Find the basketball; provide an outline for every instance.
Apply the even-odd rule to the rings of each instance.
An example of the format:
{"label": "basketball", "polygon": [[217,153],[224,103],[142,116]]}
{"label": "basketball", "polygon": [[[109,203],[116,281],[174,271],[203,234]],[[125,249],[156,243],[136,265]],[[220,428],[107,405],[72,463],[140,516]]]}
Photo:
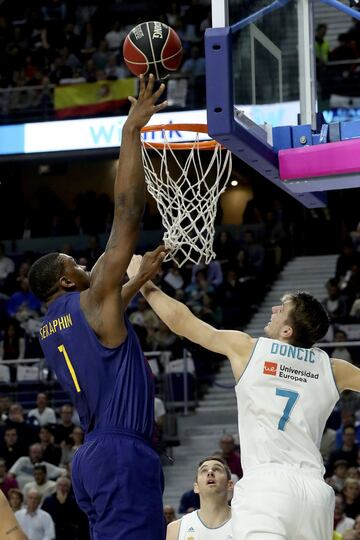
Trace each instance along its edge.
{"label": "basketball", "polygon": [[167,78],[170,74],[178,69],[182,59],[183,50],[180,38],[172,28],[163,23],[155,21],[151,21],[142,23],[133,28],[125,38],[123,46],[123,56],[126,64],[131,73],[137,76],[153,73],[157,80],[162,80]]}

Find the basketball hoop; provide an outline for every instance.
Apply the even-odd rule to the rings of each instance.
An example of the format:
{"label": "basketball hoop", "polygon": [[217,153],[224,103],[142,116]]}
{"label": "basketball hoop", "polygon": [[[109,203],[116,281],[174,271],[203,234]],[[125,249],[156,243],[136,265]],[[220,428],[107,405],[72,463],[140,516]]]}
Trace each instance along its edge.
{"label": "basketball hoop", "polygon": [[[224,149],[220,143],[207,137],[207,125],[199,124],[170,124],[147,126],[142,131],[142,153],[147,189],[156,201],[165,231],[163,241],[169,252],[164,261],[173,260],[180,267],[188,261],[197,264],[201,262],[209,263],[215,256],[213,245],[215,233],[215,221],[218,199],[226,188],[232,169],[231,151]],[[187,132],[186,137],[180,136],[180,132]],[[184,138],[190,140],[183,142]]]}

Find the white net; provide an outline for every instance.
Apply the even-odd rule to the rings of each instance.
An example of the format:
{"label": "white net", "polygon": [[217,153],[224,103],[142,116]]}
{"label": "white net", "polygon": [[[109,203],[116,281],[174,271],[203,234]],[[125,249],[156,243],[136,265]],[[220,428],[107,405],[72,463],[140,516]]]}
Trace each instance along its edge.
{"label": "white net", "polygon": [[166,131],[163,131],[163,149],[155,148],[148,140],[142,151],[147,189],[156,201],[165,231],[163,242],[169,253],[164,260],[173,260],[180,267],[188,261],[197,264],[201,262],[209,263],[215,256],[213,249],[213,244],[215,232],[215,220],[219,196],[225,189],[232,170],[231,151],[223,149],[218,142],[213,150],[201,150],[198,133],[190,151],[184,156],[184,150],[173,150],[166,136]]}

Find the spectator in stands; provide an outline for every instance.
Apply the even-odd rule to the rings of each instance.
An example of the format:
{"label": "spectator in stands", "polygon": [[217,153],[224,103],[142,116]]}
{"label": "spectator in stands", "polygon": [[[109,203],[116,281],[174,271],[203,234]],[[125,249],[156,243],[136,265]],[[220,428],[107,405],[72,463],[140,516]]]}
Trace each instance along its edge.
{"label": "spectator in stands", "polygon": [[163,322],[159,320],[157,329],[150,328],[148,329],[147,342],[147,349],[156,351],[157,349],[162,351],[167,350],[172,350],[175,344],[178,339],[176,335],[171,332],[167,326]]}
{"label": "spectator in stands", "polygon": [[350,426],[354,426],[356,433],[355,440],[356,444],[360,444],[360,422],[356,420],[355,413],[350,409],[342,408],[341,413],[341,425],[336,432],[336,448],[341,448],[343,444],[343,432],[345,427]]}
{"label": "spectator in stands", "polygon": [[48,407],[47,397],[46,394],[42,392],[37,394],[36,403],[37,407],[29,411],[28,416],[29,418],[33,417],[37,420],[39,425],[42,426],[46,424],[56,424],[56,417],[55,412],[52,408]]}
{"label": "spectator in stands", "polygon": [[29,540],[56,540],[54,523],[50,515],[46,512],[40,509],[41,495],[38,491],[33,490],[28,493],[26,500],[26,507],[16,512],[15,516],[28,539]]}
{"label": "spectator in stands", "polygon": [[235,443],[234,439],[232,435],[223,435],[220,441],[221,456],[226,462],[231,472],[237,475],[240,480],[243,475],[241,464],[240,455],[235,449]]}
{"label": "spectator in stands", "polygon": [[[346,346],[342,345],[340,346],[336,346],[333,350],[331,354],[332,357],[342,359],[351,363],[353,362],[352,359],[349,349]],[[335,329],[334,337],[334,341],[339,343],[348,341],[347,340],[347,336],[346,332],[340,329]]]}
{"label": "spectator in stands", "polygon": [[60,446],[55,444],[54,443],[53,427],[49,424],[46,424],[40,427],[39,436],[40,442],[43,454],[42,459],[47,462],[57,466],[60,464],[62,454]]}
{"label": "spectator in stands", "polygon": [[265,256],[265,252],[264,248],[256,239],[253,231],[249,229],[244,232],[244,242],[243,249],[247,259],[249,263],[254,270],[256,275],[261,275],[264,269]]}
{"label": "spectator in stands", "polygon": [[47,480],[47,470],[45,465],[41,464],[36,464],[33,469],[33,481],[26,483],[23,489],[23,493],[26,500],[29,492],[34,490],[40,493],[42,497],[42,501],[48,496],[54,493],[56,489],[56,482],[52,480]]}
{"label": "spectator in stands", "polygon": [[330,477],[327,478],[327,483],[333,487],[336,492],[341,492],[343,488],[348,469],[348,463],[344,460],[340,459],[335,462],[333,468],[334,474]]}
{"label": "spectator in stands", "polygon": [[11,295],[7,303],[7,312],[10,317],[14,318],[20,322],[23,322],[30,318],[39,318],[41,307],[41,303],[30,290],[29,285],[28,278],[23,278],[20,283],[21,290]]}
{"label": "spectator in stands", "polygon": [[[335,443],[336,437],[336,430],[331,427],[329,421],[327,421],[324,432],[322,438],[320,447],[320,451],[324,462],[328,461],[330,453],[337,448]],[[341,436],[342,438],[342,433]]]}
{"label": "spectator in stands", "polygon": [[213,456],[201,461],[198,466],[194,488],[194,492],[198,493],[200,497],[200,509],[184,516],[180,520],[171,522],[167,530],[167,540],[185,540],[190,537],[189,531],[193,537],[208,538],[208,531],[213,535],[215,528],[217,533],[216,538],[232,538],[231,517],[231,509],[228,504],[229,492],[233,489],[233,484],[230,471],[225,461],[221,458]]}
{"label": "spectator in stands", "polygon": [[96,50],[96,39],[93,26],[91,22],[87,22],[84,26],[81,33],[80,37],[81,47],[81,54],[85,56],[85,57],[93,54]]}
{"label": "spectator in stands", "polygon": [[[332,50],[329,54],[329,60],[334,61],[349,60],[358,58],[358,52],[356,47],[356,43],[351,33],[347,32],[348,33],[343,33],[338,35],[338,39],[339,45]],[[341,66],[341,69],[344,70],[344,66]]]}
{"label": "spectator in stands", "polygon": [[141,295],[137,302],[137,310],[132,313],[129,318],[130,322],[134,325],[136,325],[150,329],[154,329],[158,328],[159,324],[159,319],[152,309],[149,306],[145,299]]}
{"label": "spectator in stands", "polygon": [[15,488],[12,489],[8,491],[8,497],[9,503],[11,508],[14,513],[22,508],[24,500],[24,497],[22,493],[19,489]]}
{"label": "spectator in stands", "polygon": [[19,442],[19,438],[15,427],[7,427],[5,429],[3,438],[0,443],[0,456],[5,460],[6,468],[10,469],[15,462],[26,452],[25,446]]}
{"label": "spectator in stands", "polygon": [[69,437],[68,437],[62,442],[61,447],[62,449],[61,466],[66,467],[70,465],[75,454],[79,447],[83,444],[84,440],[84,432],[80,426],[75,426],[72,432]]}
{"label": "spectator in stands", "polygon": [[327,64],[330,50],[330,47],[329,43],[325,38],[327,31],[327,24],[318,24],[316,31],[315,38],[315,51],[317,63],[318,65],[322,65]]}
{"label": "spectator in stands", "polygon": [[329,459],[327,466],[327,470],[331,472],[336,461],[341,460],[345,460],[349,467],[357,465],[358,446],[355,441],[356,437],[356,433],[355,426],[348,426],[344,427],[343,434],[343,444],[341,448],[334,451],[330,454]]}
{"label": "spectator in stands", "polygon": [[26,421],[22,405],[19,403],[12,403],[9,409],[9,414],[7,419],[5,422],[5,427],[14,427],[17,432],[20,444],[24,445],[28,445],[37,440],[37,428],[33,426]]}
{"label": "spectator in stands", "polygon": [[223,315],[223,324],[224,328],[239,328],[245,323],[249,315],[249,306],[247,300],[247,296],[244,290],[244,286],[240,282],[238,274],[235,269],[229,268],[226,273],[224,282],[220,287],[217,293],[218,302],[221,304]]}
{"label": "spectator in stands", "polygon": [[6,278],[12,273],[15,271],[15,265],[12,259],[6,256],[5,253],[5,246],[1,241],[0,243],[0,289],[4,286]]}
{"label": "spectator in stands", "polygon": [[8,417],[9,409],[12,403],[12,401],[9,395],[0,395],[0,427]]}
{"label": "spectator in stands", "polygon": [[328,280],[326,286],[327,292],[327,296],[322,302],[327,311],[332,322],[338,321],[342,319],[346,316],[347,312],[347,303],[345,298],[341,294],[336,278],[332,278]]}
{"label": "spectator in stands", "polygon": [[336,272],[335,276],[338,280],[345,277],[346,274],[351,267],[359,262],[359,254],[355,252],[353,244],[350,238],[343,245],[342,251],[337,260],[336,267]]}
{"label": "spectator in stands", "polygon": [[169,505],[164,505],[164,510],[163,508],[165,520],[167,525],[172,522],[177,520],[177,518],[175,510],[173,506]]}
{"label": "spectator in stands", "polygon": [[283,259],[283,254],[284,242],[286,237],[286,233],[282,222],[273,210],[268,210],[265,215],[265,221],[264,242],[266,253],[267,251],[268,265],[269,269],[277,271],[279,270]]}
{"label": "spectator in stands", "polygon": [[196,275],[199,270],[203,270],[206,274],[206,278],[209,285],[215,288],[219,286],[223,283],[223,274],[220,262],[219,260],[212,260],[208,265],[202,264],[197,264],[192,267],[192,273],[191,282],[196,284]]}
{"label": "spectator in stands", "polygon": [[344,503],[344,510],[346,515],[354,519],[360,512],[360,497],[359,499],[360,491],[360,484],[358,479],[346,478],[344,484],[342,492]]}
{"label": "spectator in stands", "polygon": [[[108,58],[107,64],[104,70],[107,80],[114,80],[123,79],[131,76],[131,75],[124,65],[118,65],[116,54],[111,54]],[[109,232],[108,230],[104,232]]]}
{"label": "spectator in stands", "polygon": [[0,488],[7,498],[10,489],[14,489],[18,488],[18,484],[16,480],[10,475],[7,473],[7,469],[5,459],[4,459],[0,457]]}
{"label": "spectator in stands", "polygon": [[230,232],[225,231],[221,231],[216,237],[214,243],[214,250],[216,254],[216,258],[221,264],[223,268],[235,259],[236,244]]}
{"label": "spectator in stands", "polygon": [[126,31],[121,29],[119,21],[115,20],[112,25],[110,31],[105,34],[105,39],[108,45],[108,47],[111,52],[118,53],[123,41],[127,35]]}
{"label": "spectator in stands", "polygon": [[359,320],[360,318],[360,293],[359,291],[356,295],[355,299],[351,307],[349,315],[355,319]]}
{"label": "spectator in stands", "polygon": [[208,282],[206,270],[202,269],[198,269],[194,276],[194,280],[185,288],[185,292],[186,304],[191,310],[198,314],[201,309],[202,305],[202,299],[204,295],[208,295],[214,293],[214,287]]}
{"label": "spectator in stands", "polygon": [[75,499],[71,493],[71,480],[65,477],[59,477],[56,482],[56,491],[45,499],[42,505],[42,509],[50,515],[54,521],[56,534],[56,540],[69,540],[73,538],[77,538],[77,533],[79,526],[80,511]]}
{"label": "spectator in stands", "polygon": [[[15,320],[10,320],[5,326],[3,335],[0,341],[0,360],[19,360],[24,358],[25,354],[25,340],[19,326]],[[10,382],[16,382],[17,369],[16,365],[9,365],[10,375]]]}
{"label": "spectator in stands", "polygon": [[55,442],[59,444],[68,439],[75,427],[73,420],[74,408],[72,404],[64,404],[60,410],[60,418],[59,422],[56,427],[55,436]]}
{"label": "spectator in stands", "polygon": [[66,469],[52,465],[52,464],[42,461],[42,452],[41,445],[37,443],[34,444],[29,447],[29,455],[20,457],[14,464],[8,472],[16,478],[21,490],[26,483],[33,480],[33,470],[35,465],[40,463],[46,466],[47,476],[50,479],[55,479],[62,475],[66,475],[67,473]]}
{"label": "spectator in stands", "polygon": [[334,524],[334,530],[338,533],[342,534],[348,529],[352,529],[354,525],[355,521],[351,518],[346,515],[344,509],[345,507],[343,499],[339,494],[335,498]]}
{"label": "spectator in stands", "polygon": [[180,70],[183,74],[188,76],[188,88],[186,98],[186,107],[198,108],[203,106],[205,98],[205,89],[204,85],[205,81],[205,59],[198,45],[193,45],[190,52],[190,56],[183,64]]}

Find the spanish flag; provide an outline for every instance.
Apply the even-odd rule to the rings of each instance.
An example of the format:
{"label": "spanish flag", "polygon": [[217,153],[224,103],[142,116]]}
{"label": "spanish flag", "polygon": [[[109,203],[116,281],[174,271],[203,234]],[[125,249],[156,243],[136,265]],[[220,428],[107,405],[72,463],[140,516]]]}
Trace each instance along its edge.
{"label": "spanish flag", "polygon": [[114,111],[126,103],[128,96],[136,95],[137,89],[137,78],[128,78],[126,79],[111,81],[99,81],[92,83],[83,83],[56,87],[54,99],[56,116],[62,119],[74,116],[85,116],[97,114],[106,111]]}

